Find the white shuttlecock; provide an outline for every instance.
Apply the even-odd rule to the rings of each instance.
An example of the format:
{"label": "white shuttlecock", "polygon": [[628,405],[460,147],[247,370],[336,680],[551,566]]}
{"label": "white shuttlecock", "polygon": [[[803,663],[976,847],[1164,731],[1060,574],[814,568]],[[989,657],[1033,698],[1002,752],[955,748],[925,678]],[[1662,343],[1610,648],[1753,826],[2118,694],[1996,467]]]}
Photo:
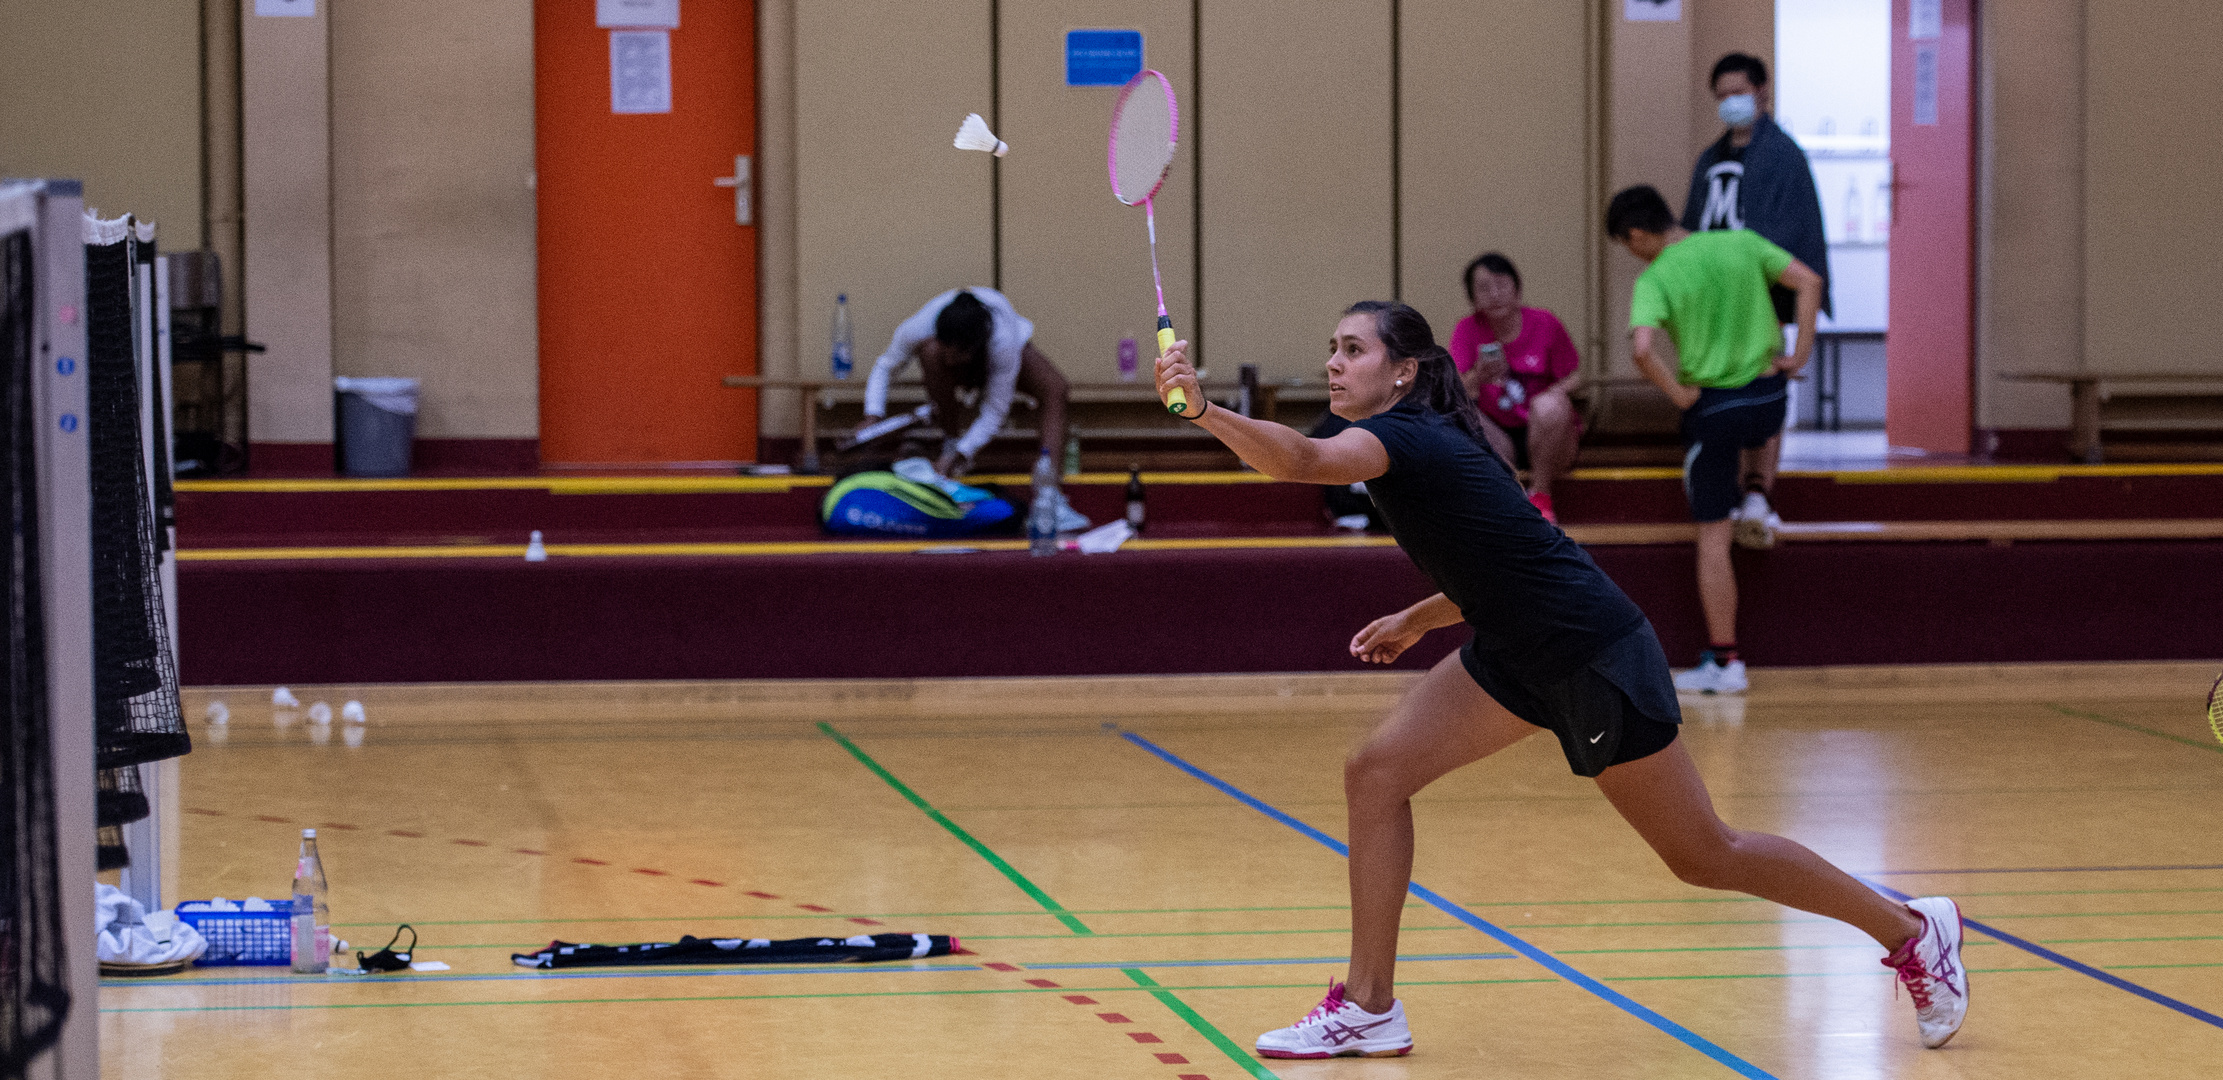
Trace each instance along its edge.
{"label": "white shuttlecock", "polygon": [[225,702],[220,700],[210,702],[204,712],[208,723],[218,725],[227,724],[230,718],[230,712]]}
{"label": "white shuttlecock", "polygon": [[307,710],[307,715],[311,722],[320,725],[329,723],[333,717],[332,708],[325,702],[320,700],[311,704]]}
{"label": "white shuttlecock", "polygon": [[344,720],[351,723],[366,723],[366,710],[359,700],[349,700],[342,705],[341,715]]}
{"label": "white shuttlecock", "polygon": [[272,696],[273,706],[285,708],[295,708],[301,704],[299,700],[288,688],[281,686],[275,689]]}
{"label": "white shuttlecock", "polygon": [[536,562],[547,561],[548,555],[543,540],[542,533],[538,530],[532,530],[524,557],[526,561]]}
{"label": "white shuttlecock", "polygon": [[969,113],[965,118],[954,140],[954,146],[959,149],[989,152],[999,158],[1008,154],[1009,146],[996,138],[983,118],[978,113]]}
{"label": "white shuttlecock", "polygon": [[366,727],[355,725],[348,725],[343,728],[343,743],[350,748],[356,748],[362,745],[365,737]]}

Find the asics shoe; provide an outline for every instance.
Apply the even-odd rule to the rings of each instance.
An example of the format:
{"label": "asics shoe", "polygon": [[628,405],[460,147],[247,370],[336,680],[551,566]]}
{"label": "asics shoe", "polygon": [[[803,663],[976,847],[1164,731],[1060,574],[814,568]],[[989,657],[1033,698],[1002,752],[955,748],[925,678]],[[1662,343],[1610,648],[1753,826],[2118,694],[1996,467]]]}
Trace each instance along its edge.
{"label": "asics shoe", "polygon": [[1673,680],[1678,693],[1715,694],[1743,694],[1748,686],[1745,663],[1739,659],[1722,663],[1711,650],[1702,651],[1699,666],[1674,674]]}
{"label": "asics shoe", "polygon": [[1748,492],[1744,501],[1731,516],[1735,522],[1733,537],[1738,545],[1753,549],[1771,549],[1776,545],[1782,521],[1762,492]]}
{"label": "asics shoe", "polygon": [[1409,1054],[1413,1043],[1401,1003],[1394,1003],[1388,1013],[1372,1014],[1344,998],[1344,984],[1332,981],[1326,998],[1293,1026],[1264,1033],[1256,1040],[1256,1049],[1262,1057],[1289,1059],[1322,1059],[1343,1056],[1389,1057]]}
{"label": "asics shoe", "polygon": [[1908,902],[1908,908],[1923,917],[1924,929],[1881,963],[1893,969],[1915,1005],[1921,1038],[1927,1048],[1941,1047],[1954,1036],[1964,1021],[1968,1000],[1968,979],[1961,962],[1962,922],[1955,902],[1945,897],[1923,897]]}

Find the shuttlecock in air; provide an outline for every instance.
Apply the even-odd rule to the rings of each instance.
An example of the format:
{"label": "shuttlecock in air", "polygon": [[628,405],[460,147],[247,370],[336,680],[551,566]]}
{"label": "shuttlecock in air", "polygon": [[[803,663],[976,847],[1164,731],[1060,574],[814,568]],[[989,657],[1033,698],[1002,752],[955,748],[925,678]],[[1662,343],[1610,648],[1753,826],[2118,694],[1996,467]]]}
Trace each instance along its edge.
{"label": "shuttlecock in air", "polygon": [[282,686],[275,689],[272,696],[272,702],[275,707],[288,708],[298,708],[301,701],[287,688]]}
{"label": "shuttlecock in air", "polygon": [[961,149],[989,152],[999,158],[1008,154],[1009,146],[996,138],[983,118],[978,113],[969,113],[965,118],[954,140],[954,147]]}
{"label": "shuttlecock in air", "polygon": [[366,723],[366,712],[362,703],[357,700],[349,700],[342,705],[341,715],[344,720],[351,723]]}
{"label": "shuttlecock in air", "polygon": [[333,712],[328,703],[320,700],[311,704],[307,711],[308,717],[312,723],[322,725],[330,723],[333,717]]}
{"label": "shuttlecock in air", "polygon": [[209,703],[206,709],[206,718],[209,723],[215,725],[227,724],[230,718],[230,712],[227,705],[224,701],[218,700]]}

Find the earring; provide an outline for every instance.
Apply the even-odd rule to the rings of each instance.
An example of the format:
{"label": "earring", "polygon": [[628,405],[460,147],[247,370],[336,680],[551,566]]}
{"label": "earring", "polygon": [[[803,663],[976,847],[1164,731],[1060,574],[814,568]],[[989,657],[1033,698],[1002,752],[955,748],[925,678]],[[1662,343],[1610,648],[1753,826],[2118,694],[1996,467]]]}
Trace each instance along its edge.
{"label": "earring", "polygon": [[1401,387],[1403,384],[1403,380],[1393,380],[1393,387]]}

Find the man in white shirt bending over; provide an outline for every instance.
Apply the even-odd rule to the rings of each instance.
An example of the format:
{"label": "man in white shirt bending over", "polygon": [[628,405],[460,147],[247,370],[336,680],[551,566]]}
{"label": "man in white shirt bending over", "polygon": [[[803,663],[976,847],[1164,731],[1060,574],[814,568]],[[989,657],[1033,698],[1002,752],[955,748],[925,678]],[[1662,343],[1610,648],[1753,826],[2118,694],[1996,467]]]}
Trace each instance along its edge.
{"label": "man in white shirt bending over", "polygon": [[[1004,295],[987,287],[942,292],[899,325],[888,348],[876,360],[868,380],[865,402],[865,425],[885,417],[888,385],[893,375],[915,356],[940,429],[948,434],[935,470],[951,480],[963,475],[1006,420],[1015,391],[1022,390],[1037,400],[1040,447],[1054,456],[1061,454],[1066,437],[1067,382],[1054,365],[1030,342],[1035,326],[1017,313]],[[960,390],[975,391],[973,420],[960,436]]]}

